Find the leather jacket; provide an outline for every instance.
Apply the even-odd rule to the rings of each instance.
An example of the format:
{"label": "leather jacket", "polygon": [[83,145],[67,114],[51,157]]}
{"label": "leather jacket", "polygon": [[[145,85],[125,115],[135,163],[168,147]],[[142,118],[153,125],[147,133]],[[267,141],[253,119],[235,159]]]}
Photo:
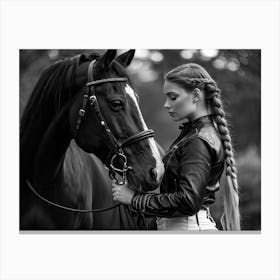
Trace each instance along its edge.
{"label": "leather jacket", "polygon": [[216,129],[211,114],[186,123],[180,126],[181,132],[164,156],[163,160],[165,168],[165,172],[160,187],[160,194],[142,193],[136,193],[132,200],[132,208],[137,211],[148,215],[168,217],[183,216],[191,216],[195,214],[202,208],[206,208],[215,201],[215,193],[219,188],[219,181],[224,168],[224,152],[219,134]]}

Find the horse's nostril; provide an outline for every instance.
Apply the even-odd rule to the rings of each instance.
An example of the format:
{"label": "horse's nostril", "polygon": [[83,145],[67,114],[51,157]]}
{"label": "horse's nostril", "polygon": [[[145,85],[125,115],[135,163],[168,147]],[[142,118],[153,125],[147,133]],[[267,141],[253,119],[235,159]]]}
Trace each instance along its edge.
{"label": "horse's nostril", "polygon": [[153,180],[156,180],[157,178],[157,172],[156,168],[152,168],[150,171],[150,175]]}

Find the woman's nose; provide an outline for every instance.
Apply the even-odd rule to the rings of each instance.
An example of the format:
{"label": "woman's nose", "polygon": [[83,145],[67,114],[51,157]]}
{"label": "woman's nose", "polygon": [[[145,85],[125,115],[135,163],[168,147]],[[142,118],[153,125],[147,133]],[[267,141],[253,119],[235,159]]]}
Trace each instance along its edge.
{"label": "woman's nose", "polygon": [[170,107],[170,105],[167,100],[164,104],[164,108],[167,109],[171,108]]}

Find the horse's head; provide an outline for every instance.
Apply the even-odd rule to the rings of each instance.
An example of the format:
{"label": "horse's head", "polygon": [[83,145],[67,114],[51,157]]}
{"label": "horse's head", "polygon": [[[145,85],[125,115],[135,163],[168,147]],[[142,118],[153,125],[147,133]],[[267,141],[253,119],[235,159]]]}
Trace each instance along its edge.
{"label": "horse's head", "polygon": [[70,124],[72,135],[79,146],[86,151],[97,155],[108,167],[111,165],[115,171],[119,172],[124,168],[127,160],[127,176],[129,183],[133,188],[148,191],[154,190],[158,185],[163,173],[163,166],[159,152],[153,137],[152,131],[148,129],[145,123],[139,107],[137,96],[131,84],[126,68],[130,63],[134,55],[134,51],[129,51],[116,58],[116,50],[108,50],[104,55],[87,58],[84,56],[79,57],[79,65],[77,70],[74,90],[78,92],[76,93],[70,108]]}

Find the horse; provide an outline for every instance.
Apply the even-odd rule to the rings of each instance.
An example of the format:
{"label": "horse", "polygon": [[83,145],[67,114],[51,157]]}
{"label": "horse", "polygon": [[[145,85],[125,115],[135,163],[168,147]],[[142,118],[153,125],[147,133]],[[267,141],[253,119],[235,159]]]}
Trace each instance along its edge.
{"label": "horse", "polygon": [[127,180],[131,188],[137,192],[147,192],[157,190],[164,169],[159,150],[155,141],[153,131],[147,128],[138,104],[138,96],[135,91],[127,69],[133,59],[135,51],[130,50],[118,56],[116,50],[108,50],[103,54],[93,52],[62,59],[52,64],[44,70],[32,92],[31,96],[23,113],[20,124],[20,217],[19,226],[21,230],[124,230],[147,229],[142,216],[132,211],[131,207],[117,204],[112,199],[112,179],[119,180],[123,183]]}

